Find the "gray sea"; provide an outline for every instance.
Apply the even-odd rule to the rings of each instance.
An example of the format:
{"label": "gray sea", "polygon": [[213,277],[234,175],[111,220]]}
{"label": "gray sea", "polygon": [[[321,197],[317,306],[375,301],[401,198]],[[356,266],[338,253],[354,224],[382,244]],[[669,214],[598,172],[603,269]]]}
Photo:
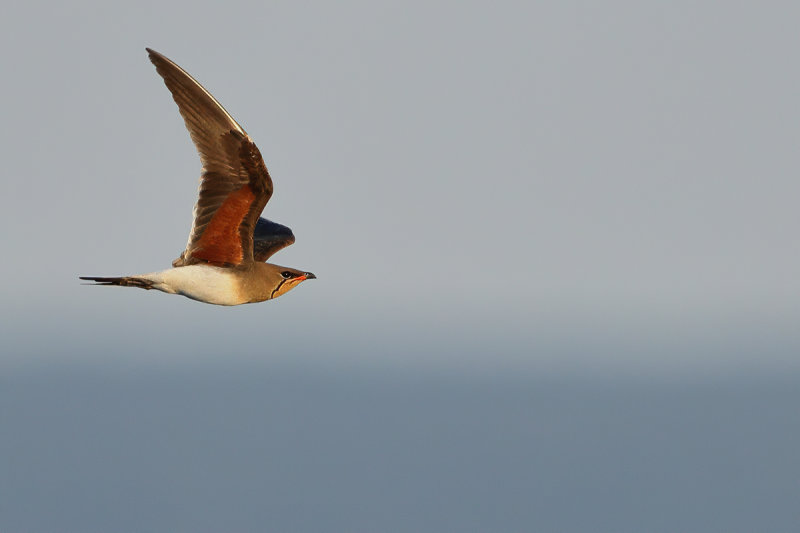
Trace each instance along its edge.
{"label": "gray sea", "polygon": [[252,364],[191,366],[188,370],[70,364],[7,370],[0,377],[0,529],[4,533],[266,532],[632,532],[716,532],[797,531],[800,526],[800,382],[794,377],[710,379],[695,380],[545,378],[508,374],[493,376],[401,373],[379,370],[338,371]]}

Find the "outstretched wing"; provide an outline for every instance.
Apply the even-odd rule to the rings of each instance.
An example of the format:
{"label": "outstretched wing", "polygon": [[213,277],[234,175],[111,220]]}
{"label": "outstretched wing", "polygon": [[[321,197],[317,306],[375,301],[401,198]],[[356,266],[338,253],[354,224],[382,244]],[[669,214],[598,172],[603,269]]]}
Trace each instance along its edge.
{"label": "outstretched wing", "polygon": [[253,252],[255,261],[261,262],[266,261],[274,254],[278,251],[294,243],[295,238],[290,228],[263,218],[259,218],[254,232],[254,248]]}
{"label": "outstretched wing", "polygon": [[272,194],[272,182],[259,150],[244,130],[227,112],[212,95],[180,67],[164,56],[148,48],[149,57],[172,94],[202,161],[203,167],[198,199],[194,209],[194,219],[186,250],[173,263],[174,267],[204,262],[223,265],[240,265],[253,261],[253,234],[259,216]]}

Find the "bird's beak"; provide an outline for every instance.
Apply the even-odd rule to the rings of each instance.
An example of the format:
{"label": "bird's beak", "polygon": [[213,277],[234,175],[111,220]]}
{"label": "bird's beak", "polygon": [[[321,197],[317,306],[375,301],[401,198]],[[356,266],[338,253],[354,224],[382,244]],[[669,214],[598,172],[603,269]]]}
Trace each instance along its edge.
{"label": "bird's beak", "polygon": [[291,284],[292,283],[298,283],[304,281],[308,279],[316,279],[316,277],[313,273],[307,272],[305,272],[289,280]]}

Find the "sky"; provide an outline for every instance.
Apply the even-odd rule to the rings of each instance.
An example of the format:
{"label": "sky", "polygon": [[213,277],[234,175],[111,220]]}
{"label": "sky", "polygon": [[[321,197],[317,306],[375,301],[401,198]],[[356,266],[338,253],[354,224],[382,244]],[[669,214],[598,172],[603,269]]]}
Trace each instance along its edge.
{"label": "sky", "polygon": [[[0,54],[4,70],[1,141],[4,255],[0,304],[0,445],[4,451],[0,531],[262,531],[265,522],[280,531],[548,531],[752,531],[767,523],[773,532],[795,528],[800,426],[795,408],[800,380],[800,265],[797,144],[800,137],[797,6],[790,2],[743,3],[717,2],[369,2],[249,2],[22,3],[6,6],[0,25]],[[271,260],[318,276],[275,301],[224,309],[153,291],[83,286],[76,277],[136,274],[167,268],[186,244],[201,165],[170,94],[146,57],[146,45],[174,60],[210,90],[258,144],[276,188],[263,216],[291,227],[298,240]],[[285,463],[259,463],[276,434]]]}

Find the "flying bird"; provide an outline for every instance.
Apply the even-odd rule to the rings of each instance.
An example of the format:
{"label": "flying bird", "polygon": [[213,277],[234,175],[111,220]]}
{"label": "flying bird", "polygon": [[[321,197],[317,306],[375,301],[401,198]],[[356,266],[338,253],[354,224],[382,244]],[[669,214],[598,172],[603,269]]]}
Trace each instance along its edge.
{"label": "flying bird", "polygon": [[206,303],[229,306],[275,299],[297,286],[304,280],[317,278],[313,273],[264,262],[278,251],[296,241],[290,228],[259,217],[273,192],[273,184],[259,150],[246,132],[211,94],[178,65],[156,51],[146,48],[150,59],[175,100],[200,157],[203,166],[193,223],[185,250],[172,262],[173,268],[146,274],[118,277],[79,277],[99,285],[131,286],[182,295]]}

